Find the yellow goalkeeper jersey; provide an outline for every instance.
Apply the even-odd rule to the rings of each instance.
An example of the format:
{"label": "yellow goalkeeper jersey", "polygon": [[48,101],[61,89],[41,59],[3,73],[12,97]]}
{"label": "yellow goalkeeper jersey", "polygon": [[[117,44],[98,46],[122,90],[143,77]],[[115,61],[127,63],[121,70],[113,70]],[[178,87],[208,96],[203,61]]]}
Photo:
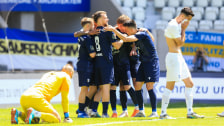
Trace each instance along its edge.
{"label": "yellow goalkeeper jersey", "polygon": [[[63,72],[56,72],[52,71],[52,72],[45,73],[42,77],[35,85],[28,89],[25,93],[27,92],[34,94],[36,94],[45,99],[46,99],[49,103],[52,98],[60,93],[61,93],[62,103],[62,105],[64,112],[68,112],[69,106],[69,102],[68,97],[69,89],[71,82],[70,76],[67,73]],[[37,95],[33,96],[35,97]]]}

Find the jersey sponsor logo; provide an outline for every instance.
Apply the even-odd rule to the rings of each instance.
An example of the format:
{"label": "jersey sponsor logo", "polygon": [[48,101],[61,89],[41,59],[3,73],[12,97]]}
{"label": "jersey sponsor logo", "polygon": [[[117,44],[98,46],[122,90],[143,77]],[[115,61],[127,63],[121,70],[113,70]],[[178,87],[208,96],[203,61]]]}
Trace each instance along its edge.
{"label": "jersey sponsor logo", "polygon": [[103,56],[103,54],[101,53],[97,53],[96,56]]}

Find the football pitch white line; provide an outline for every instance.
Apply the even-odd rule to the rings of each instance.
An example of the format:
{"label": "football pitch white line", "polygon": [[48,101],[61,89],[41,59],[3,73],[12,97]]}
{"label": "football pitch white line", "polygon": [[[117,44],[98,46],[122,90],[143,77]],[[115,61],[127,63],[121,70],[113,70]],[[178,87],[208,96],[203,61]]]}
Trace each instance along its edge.
{"label": "football pitch white line", "polygon": [[[139,122],[147,122],[154,121],[165,120],[167,119],[148,119],[146,120],[139,120],[125,121],[119,121],[115,122],[101,123],[92,124],[82,125],[75,125],[78,126],[98,126],[107,125],[122,124],[126,123]],[[215,118],[215,116],[208,116],[210,117],[206,116],[205,118]],[[187,117],[176,117],[176,119],[182,119]],[[174,118],[173,120],[175,120]]]}
{"label": "football pitch white line", "polygon": [[[92,124],[82,125],[77,125],[80,126],[98,126],[107,125],[120,124],[127,123],[138,122],[142,122],[155,121],[164,120],[162,119],[149,119],[147,120],[139,120],[125,121],[119,121],[115,122],[101,123]],[[181,118],[183,117],[178,117]]]}

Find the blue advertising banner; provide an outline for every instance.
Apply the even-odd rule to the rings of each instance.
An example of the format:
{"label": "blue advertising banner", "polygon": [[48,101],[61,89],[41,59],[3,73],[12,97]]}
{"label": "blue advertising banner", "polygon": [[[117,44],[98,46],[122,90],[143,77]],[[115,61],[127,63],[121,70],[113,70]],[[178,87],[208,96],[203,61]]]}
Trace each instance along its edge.
{"label": "blue advertising banner", "polygon": [[90,10],[90,0],[0,0],[0,11],[35,11],[52,12],[89,12]]}
{"label": "blue advertising banner", "polygon": [[181,49],[187,64],[190,69],[193,69],[194,65],[193,60],[194,56],[195,58],[196,52],[199,48],[202,48],[205,53],[204,54],[208,60],[207,70],[210,71],[220,71],[218,72],[224,71],[224,35],[223,33],[219,33],[201,32],[186,32],[186,38],[184,46]]}

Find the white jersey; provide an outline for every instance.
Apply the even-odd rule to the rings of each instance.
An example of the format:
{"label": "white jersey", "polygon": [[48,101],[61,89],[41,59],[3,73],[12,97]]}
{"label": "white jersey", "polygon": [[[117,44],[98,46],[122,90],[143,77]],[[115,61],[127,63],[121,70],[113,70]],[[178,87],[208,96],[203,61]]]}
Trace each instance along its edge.
{"label": "white jersey", "polygon": [[176,20],[177,19],[172,19],[168,24],[165,30],[165,31],[164,35],[167,37],[172,39],[181,37],[181,22],[179,25]]}

